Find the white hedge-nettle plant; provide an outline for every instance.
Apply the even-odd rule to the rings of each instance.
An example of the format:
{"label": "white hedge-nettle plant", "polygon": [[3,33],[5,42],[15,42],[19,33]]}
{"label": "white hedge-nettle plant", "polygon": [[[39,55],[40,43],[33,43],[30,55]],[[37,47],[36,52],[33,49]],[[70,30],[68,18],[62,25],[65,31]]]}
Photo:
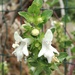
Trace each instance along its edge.
{"label": "white hedge-nettle plant", "polygon": [[[56,69],[55,68],[55,66],[57,66],[59,62],[59,56],[60,56],[58,51],[52,46],[53,34],[54,33],[52,28],[48,29],[47,29],[46,33],[42,32],[43,27],[45,23],[49,20],[52,15],[52,10],[45,10],[41,12],[40,9],[41,9],[43,4],[43,0],[34,0],[31,6],[29,7],[27,12],[23,11],[18,13],[20,14],[18,15],[20,15],[25,18],[25,24],[22,24],[21,31],[23,28],[23,32],[21,36],[19,35],[17,31],[14,34],[15,43],[11,46],[16,49],[11,53],[14,54],[16,56],[18,61],[22,61],[23,57],[27,58],[26,59],[26,63],[27,62],[30,69],[30,74],[33,75],[50,75],[52,70]],[[34,69],[35,67],[35,71]]]}

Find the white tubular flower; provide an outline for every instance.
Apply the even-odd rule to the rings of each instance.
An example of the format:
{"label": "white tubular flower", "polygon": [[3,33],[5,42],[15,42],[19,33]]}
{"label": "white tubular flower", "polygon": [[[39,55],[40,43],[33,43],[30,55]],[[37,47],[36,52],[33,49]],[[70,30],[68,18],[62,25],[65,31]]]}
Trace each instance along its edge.
{"label": "white tubular flower", "polygon": [[38,56],[39,57],[41,57],[43,54],[46,59],[47,57],[48,63],[52,63],[51,62],[55,54],[53,53],[57,53],[59,56],[59,53],[55,48],[51,46],[52,38],[53,40],[53,35],[50,29],[48,29],[42,41],[42,48],[39,53]]}
{"label": "white tubular flower", "polygon": [[[23,55],[28,56],[29,55],[27,47],[30,44],[30,39],[29,38],[24,38],[24,39],[18,34],[18,32],[16,32],[14,33],[15,44],[13,44],[13,49],[15,47],[14,45],[16,45],[15,51],[12,52],[12,54],[14,54],[17,58],[18,61],[21,61],[23,57]],[[18,44],[18,46],[16,44]],[[18,42],[16,43],[16,42]],[[20,43],[20,45],[19,44]]]}

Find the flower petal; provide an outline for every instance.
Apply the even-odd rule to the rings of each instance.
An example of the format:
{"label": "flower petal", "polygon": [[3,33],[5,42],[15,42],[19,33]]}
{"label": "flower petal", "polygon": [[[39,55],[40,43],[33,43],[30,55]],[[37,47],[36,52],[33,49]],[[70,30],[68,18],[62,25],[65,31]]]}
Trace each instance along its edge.
{"label": "flower petal", "polygon": [[27,47],[27,45],[26,43],[22,50],[23,54],[27,56],[29,55]]}
{"label": "flower petal", "polygon": [[50,46],[50,48],[51,50],[59,55],[59,53],[54,47]]}
{"label": "flower petal", "polygon": [[21,61],[23,57],[23,53],[19,50],[18,51],[16,50],[12,53],[17,57],[17,61]]}
{"label": "flower petal", "polygon": [[17,61],[22,61],[23,55],[24,54],[20,51],[19,50],[16,54],[17,58]]}
{"label": "flower petal", "polygon": [[14,54],[16,57],[17,55],[17,60],[20,61],[22,60],[23,56],[22,50],[24,46],[24,43],[22,43],[11,53]]}
{"label": "flower petal", "polygon": [[49,64],[50,62],[51,64],[52,58],[54,55],[54,53],[52,51],[48,50],[47,50],[44,55],[45,58],[47,58]]}
{"label": "flower petal", "polygon": [[49,29],[48,29],[45,34],[44,40],[45,39],[47,41],[51,42],[53,38],[53,35],[51,30]]}
{"label": "flower petal", "polygon": [[42,46],[42,48],[39,53],[38,56],[38,57],[42,57],[40,56],[44,55],[45,51],[46,51],[46,47],[44,46]]}
{"label": "flower petal", "polygon": [[22,43],[23,42],[27,43],[28,46],[31,42],[32,41],[28,38],[24,38],[26,39],[22,39]]}
{"label": "flower petal", "polygon": [[18,43],[22,41],[22,37],[19,35],[17,31],[14,33],[14,38],[17,43],[18,41]]}

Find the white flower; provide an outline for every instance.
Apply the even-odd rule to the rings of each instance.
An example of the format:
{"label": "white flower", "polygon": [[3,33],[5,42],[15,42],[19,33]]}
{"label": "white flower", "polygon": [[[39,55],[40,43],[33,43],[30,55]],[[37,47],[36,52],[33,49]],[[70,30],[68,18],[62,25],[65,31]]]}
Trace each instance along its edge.
{"label": "white flower", "polygon": [[32,70],[34,72],[36,68],[33,66],[29,69]]}
{"label": "white flower", "polygon": [[52,63],[51,62],[55,54],[53,53],[57,53],[59,56],[59,53],[55,48],[51,46],[52,38],[53,40],[53,35],[50,29],[48,29],[42,41],[42,48],[39,53],[38,56],[39,57],[41,57],[43,54],[46,59],[47,57],[48,63]]}
{"label": "white flower", "polygon": [[[12,54],[14,54],[17,58],[18,61],[21,61],[23,57],[23,55],[28,56],[29,55],[27,47],[30,43],[30,39],[28,38],[24,38],[24,39],[17,33],[19,32],[15,32],[14,34],[15,44],[13,44],[13,48],[15,48],[15,52],[14,50]],[[20,42],[20,46],[19,44]],[[15,47],[16,45],[16,49]],[[15,46],[14,47],[14,45],[15,45]]]}
{"label": "white flower", "polygon": [[44,2],[47,2],[47,0],[44,0]]}

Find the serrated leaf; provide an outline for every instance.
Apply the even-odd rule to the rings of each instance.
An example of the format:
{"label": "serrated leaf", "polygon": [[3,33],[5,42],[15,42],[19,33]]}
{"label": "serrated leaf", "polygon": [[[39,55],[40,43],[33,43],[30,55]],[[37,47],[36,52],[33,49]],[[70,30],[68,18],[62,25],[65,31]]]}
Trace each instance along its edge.
{"label": "serrated leaf", "polygon": [[19,15],[25,18],[29,17],[28,16],[28,13],[23,11],[22,12],[18,12]]}
{"label": "serrated leaf", "polygon": [[61,21],[66,22],[66,23],[71,21],[71,20],[70,16],[66,15],[64,16],[63,16]]}
{"label": "serrated leaf", "polygon": [[55,28],[51,28],[52,33],[56,32],[55,31]]}
{"label": "serrated leaf", "polygon": [[33,4],[36,4],[40,9],[42,7],[43,1],[44,0],[34,0]]}
{"label": "serrated leaf", "polygon": [[65,42],[67,46],[71,46],[72,42],[71,40],[68,40]]}
{"label": "serrated leaf", "polygon": [[52,63],[50,67],[51,69],[56,70],[58,67],[58,63]]}
{"label": "serrated leaf", "polygon": [[53,12],[51,11],[53,10],[47,10],[43,11],[43,13],[41,15],[44,21],[44,22],[48,21],[49,18],[50,20],[50,16],[51,17]]}
{"label": "serrated leaf", "polygon": [[39,38],[38,36],[39,42],[42,42],[43,36],[44,38],[44,33],[40,33]]}
{"label": "serrated leaf", "polygon": [[33,23],[34,21],[33,16],[27,12],[21,11],[23,12],[19,12],[19,15],[23,17],[29,22]]}
{"label": "serrated leaf", "polygon": [[50,2],[51,1],[47,1],[47,4],[51,7],[55,5],[55,4],[59,2],[58,0],[53,0]]}
{"label": "serrated leaf", "polygon": [[38,6],[36,6],[35,4],[33,5],[28,8],[28,12],[34,14],[39,14],[40,12],[40,8],[39,10]]}
{"label": "serrated leaf", "polygon": [[46,75],[50,75],[51,73],[51,69],[49,67],[45,67],[44,70],[46,73]]}
{"label": "serrated leaf", "polygon": [[39,66],[38,68],[37,66],[36,72],[35,70],[34,75],[38,75],[42,72],[43,68],[44,67]]}
{"label": "serrated leaf", "polygon": [[69,55],[65,52],[60,52],[60,55],[58,57],[59,61],[61,61],[61,62]]}
{"label": "serrated leaf", "polygon": [[75,36],[75,30],[70,33],[74,36]]}
{"label": "serrated leaf", "polygon": [[32,4],[28,9],[29,14],[30,13],[33,13],[37,15],[38,14],[40,13],[40,8],[42,7],[43,1],[44,0],[34,0]]}
{"label": "serrated leaf", "polygon": [[74,59],[75,59],[75,56],[67,56],[66,60],[67,58],[67,60]]}
{"label": "serrated leaf", "polygon": [[75,52],[75,48],[74,46],[71,50],[71,52]]}

